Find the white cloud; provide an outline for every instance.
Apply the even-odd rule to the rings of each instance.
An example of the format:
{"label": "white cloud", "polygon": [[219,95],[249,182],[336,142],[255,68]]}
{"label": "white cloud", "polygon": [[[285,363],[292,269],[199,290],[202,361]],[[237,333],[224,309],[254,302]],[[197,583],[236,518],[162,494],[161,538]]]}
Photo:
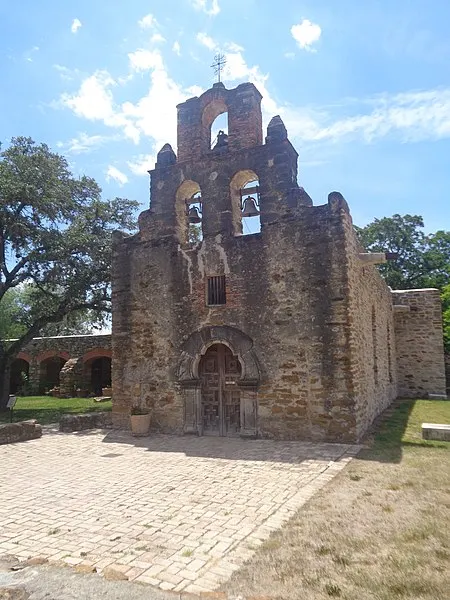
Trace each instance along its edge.
{"label": "white cloud", "polygon": [[79,91],[75,95],[63,94],[60,99],[60,104],[69,108],[78,116],[92,121],[99,120],[103,121],[108,126],[122,129],[125,136],[138,143],[140,134],[137,128],[118,110],[114,104],[113,95],[109,88],[116,85],[115,81],[107,71],[96,71],[95,73],[84,80],[81,85]]}
{"label": "white cloud", "polygon": [[191,96],[199,96],[205,91],[202,87],[197,85],[192,85],[194,86],[187,87],[186,90]]}
{"label": "white cloud", "polygon": [[29,62],[33,62],[33,55],[41,49],[37,46],[33,46],[32,48],[24,53],[24,58]]}
{"label": "white cloud", "polygon": [[161,55],[157,50],[152,51],[143,49],[138,49],[137,51],[127,54],[130,62],[130,66],[133,71],[144,71],[152,69],[160,69],[163,67],[163,63]]}
{"label": "white cloud", "polygon": [[223,79],[234,82],[237,81],[249,81],[254,83],[263,96],[262,105],[263,115],[266,120],[277,114],[280,110],[277,104],[272,97],[267,87],[266,83],[268,79],[268,75],[263,74],[258,66],[249,67],[240,51],[226,53],[226,63],[223,74]]}
{"label": "white cloud", "polygon": [[53,68],[59,72],[61,79],[69,81],[73,80],[79,73],[80,72],[76,69],[69,69],[69,68],[62,65],[57,64],[53,64]]}
{"label": "white cloud", "polygon": [[204,12],[210,16],[216,16],[220,11],[218,0],[210,0],[212,1],[204,0],[191,0],[192,5],[196,10],[200,10]]}
{"label": "white cloud", "polygon": [[140,27],[144,29],[147,28],[152,28],[156,26],[157,25],[157,21],[155,17],[151,14],[148,14],[138,21],[139,28]]}
{"label": "white cloud", "polygon": [[[347,100],[338,105],[317,107],[295,106],[278,101],[270,91],[268,75],[263,73],[258,65],[247,65],[242,50],[226,52],[227,62],[222,78],[233,86],[244,81],[252,81],[263,95],[262,105],[264,128],[272,116],[279,114],[285,123],[291,138],[298,144],[346,143],[356,141],[368,143],[387,137],[404,142],[445,138],[450,138],[450,88],[437,89],[355,100]],[[143,96],[118,104],[114,99],[119,78],[114,79],[107,71],[98,71],[84,80],[76,93],[63,95],[59,103],[69,108],[78,116],[93,121],[101,121],[105,126],[117,130],[117,135],[130,139],[137,144],[143,136],[151,141],[146,143],[150,154],[138,156],[127,165],[133,173],[144,173],[153,165],[156,153],[167,141],[176,147],[177,105],[193,95],[200,95],[203,91],[199,86],[183,87],[171,78],[159,50],[138,50],[129,55],[132,73],[149,70],[149,89]],[[72,152],[88,150],[90,144],[101,143],[98,136],[79,136],[71,141]]]}
{"label": "white cloud", "polygon": [[[359,100],[349,100],[342,106],[341,111],[348,113],[340,116],[336,112],[336,107],[297,107],[277,102],[267,87],[268,75],[263,74],[258,66],[248,66],[241,52],[226,53],[227,62],[224,72],[224,79],[230,81],[252,81],[263,95],[262,106],[265,127],[272,116],[280,114],[285,123],[291,138],[303,142],[347,142],[358,140],[367,143],[389,136],[404,142],[446,138],[450,138],[450,88],[438,89],[391,95],[385,94],[378,97]],[[359,105],[359,114],[355,114],[355,108]]]}
{"label": "white cloud", "polygon": [[319,123],[318,130],[312,135],[312,139],[350,140],[359,138],[368,143],[387,136],[395,136],[403,142],[413,142],[430,139],[438,139],[450,137],[450,89],[434,89],[436,90],[421,91],[391,95],[384,95],[377,98],[366,100],[364,104],[372,107],[372,111],[365,114],[351,115],[326,124]]}
{"label": "white cloud", "polygon": [[123,115],[130,121],[145,135],[153,138],[155,147],[157,151],[167,142],[174,145],[176,141],[176,126],[177,120],[176,105],[186,100],[188,96],[177,83],[171,79],[165,69],[153,69],[151,76],[150,87],[147,94],[135,103],[127,102],[122,105]]}
{"label": "white cloud", "polygon": [[135,157],[133,161],[127,162],[127,164],[131,171],[136,175],[148,175],[148,170],[154,168],[156,162],[156,158],[154,154],[141,154]]}
{"label": "white cloud", "polygon": [[82,26],[82,25],[81,21],[77,18],[76,18],[72,21],[71,28],[71,32],[75,34]]}
{"label": "white cloud", "polygon": [[231,52],[243,52],[244,50],[244,48],[236,43],[234,42],[229,42],[227,43],[226,44],[226,49]]}
{"label": "white cloud", "polygon": [[83,81],[78,92],[72,95],[64,94],[61,98],[59,104],[70,108],[77,116],[92,120],[102,121],[106,126],[119,129],[125,137],[130,139],[137,144],[142,134],[152,138],[155,152],[165,143],[176,144],[176,126],[177,120],[176,105],[188,98],[190,94],[169,77],[159,51],[138,50],[129,55],[131,67],[136,71],[151,70],[149,91],[135,103],[128,101],[120,105],[115,104],[111,88],[117,84],[107,71],[98,71]]}
{"label": "white cloud", "polygon": [[181,49],[180,45],[178,41],[175,41],[172,47],[173,52],[179,56],[181,56]]}
{"label": "white cloud", "polygon": [[106,118],[113,114],[113,97],[109,87],[114,86],[115,82],[107,71],[96,71],[93,75],[84,80],[77,95],[73,96],[66,94],[62,95],[62,102],[74,111],[76,115],[91,120]]}
{"label": "white cloud", "polygon": [[217,46],[216,42],[209,36],[205,33],[201,32],[199,32],[196,37],[197,41],[201,44],[208,48],[210,50],[214,50]]}
{"label": "white cloud", "polygon": [[76,154],[87,153],[102,145],[111,138],[110,136],[94,135],[89,135],[83,132],[82,131],[79,135],[71,139],[67,142],[57,142],[58,147],[63,148],[66,153]]}
{"label": "white cloud", "polygon": [[109,165],[106,174],[106,179],[108,182],[112,180],[116,181],[119,185],[121,187],[128,182],[128,178],[126,174],[125,174],[115,167],[111,165]]}
{"label": "white cloud", "polygon": [[303,19],[301,23],[291,26],[291,33],[300,48],[307,50],[313,50],[312,45],[317,42],[320,38],[322,32],[321,27],[317,24],[312,23],[309,19]]}
{"label": "white cloud", "polygon": [[153,34],[150,41],[155,44],[159,43],[163,43],[167,40],[159,33],[154,33],[156,34]]}

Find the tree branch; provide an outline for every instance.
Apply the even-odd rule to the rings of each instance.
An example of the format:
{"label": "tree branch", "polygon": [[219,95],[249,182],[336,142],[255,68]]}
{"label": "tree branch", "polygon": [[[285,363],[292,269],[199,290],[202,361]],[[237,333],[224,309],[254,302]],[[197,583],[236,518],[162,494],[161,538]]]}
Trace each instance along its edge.
{"label": "tree branch", "polygon": [[61,304],[57,310],[51,315],[38,318],[30,327],[28,331],[6,348],[3,347],[3,356],[5,361],[8,362],[16,356],[20,350],[36,336],[45,325],[52,323],[56,323],[62,320],[64,316],[72,312],[85,309],[100,310],[107,310],[107,307],[97,302],[82,302],[70,306],[66,303]]}

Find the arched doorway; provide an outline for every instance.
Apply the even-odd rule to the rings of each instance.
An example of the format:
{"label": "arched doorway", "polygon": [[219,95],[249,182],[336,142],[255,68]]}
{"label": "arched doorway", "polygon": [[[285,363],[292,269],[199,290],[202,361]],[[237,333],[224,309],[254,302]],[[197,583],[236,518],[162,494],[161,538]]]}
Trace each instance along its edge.
{"label": "arched doorway", "polygon": [[91,391],[97,396],[102,396],[102,388],[109,388],[111,385],[111,357],[98,357],[100,358],[93,359],[90,366],[91,373],[90,374],[90,383]]}
{"label": "arched doorway", "polygon": [[240,422],[240,390],[236,385],[241,373],[241,366],[238,359],[225,344],[218,343],[211,345],[201,359],[199,365],[199,376],[201,383],[201,413],[202,431],[204,435],[229,436],[239,435],[241,427]]}
{"label": "arched doorway", "polygon": [[9,394],[24,394],[27,389],[28,380],[29,376],[29,363],[25,360],[21,358],[16,358],[13,362],[10,369],[10,387]]}
{"label": "arched doorway", "polygon": [[53,356],[41,361],[40,366],[40,378],[39,389],[41,394],[49,391],[55,387],[58,387],[60,382],[60,372],[67,360],[59,356]]}

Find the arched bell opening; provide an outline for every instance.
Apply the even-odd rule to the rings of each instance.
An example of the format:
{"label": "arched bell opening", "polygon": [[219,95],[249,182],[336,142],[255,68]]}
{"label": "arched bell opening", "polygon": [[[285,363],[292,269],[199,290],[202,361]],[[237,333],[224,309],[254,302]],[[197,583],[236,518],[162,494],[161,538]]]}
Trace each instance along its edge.
{"label": "arched bell opening", "polygon": [[67,360],[59,356],[53,356],[40,361],[39,378],[39,393],[46,393],[55,388],[59,387],[60,381],[60,373]]}
{"label": "arched bell opening", "polygon": [[201,191],[199,184],[191,180],[186,180],[179,187],[176,194],[176,203],[177,233],[178,238],[181,244],[194,244],[203,240],[203,229],[202,225],[203,221],[202,198]]}
{"label": "arched bell opening", "polygon": [[259,179],[256,173],[251,170],[243,170],[236,173],[232,179],[230,185],[230,192],[232,207],[234,235],[245,235],[257,233],[261,232],[260,213],[260,202]]}
{"label": "arched bell opening", "polygon": [[210,145],[211,149],[217,152],[226,151],[228,148],[228,113],[226,112],[218,116],[214,121],[211,126],[210,141]]}
{"label": "arched bell opening", "polygon": [[21,358],[16,358],[12,363],[10,369],[10,380],[9,393],[16,395],[26,395],[28,390],[29,382],[29,362]]}
{"label": "arched bell opening", "polygon": [[219,151],[227,148],[228,142],[228,107],[222,99],[216,99],[207,104],[203,110],[202,117],[202,125],[204,150],[214,150]]}

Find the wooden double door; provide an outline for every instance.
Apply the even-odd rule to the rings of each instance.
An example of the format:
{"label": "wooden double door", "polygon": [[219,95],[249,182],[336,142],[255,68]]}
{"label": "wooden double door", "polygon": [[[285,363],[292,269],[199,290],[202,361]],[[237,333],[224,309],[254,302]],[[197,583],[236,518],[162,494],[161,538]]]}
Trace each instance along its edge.
{"label": "wooden double door", "polygon": [[238,358],[232,354],[231,350],[224,344],[213,344],[201,359],[199,366],[199,375],[201,383],[201,406],[200,411],[201,427],[203,435],[230,436],[236,436],[240,434],[241,426],[241,395],[237,383],[241,373],[241,368]]}

